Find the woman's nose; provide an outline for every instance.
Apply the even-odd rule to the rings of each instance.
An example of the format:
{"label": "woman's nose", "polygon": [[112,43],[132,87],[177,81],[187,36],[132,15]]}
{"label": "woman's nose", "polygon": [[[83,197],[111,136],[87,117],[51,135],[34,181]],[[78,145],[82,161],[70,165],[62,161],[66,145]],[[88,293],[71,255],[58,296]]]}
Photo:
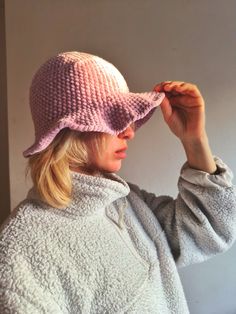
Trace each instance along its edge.
{"label": "woman's nose", "polygon": [[131,139],[135,136],[135,132],[133,128],[133,127],[130,126],[128,127],[122,132],[118,134],[119,139],[120,138]]}

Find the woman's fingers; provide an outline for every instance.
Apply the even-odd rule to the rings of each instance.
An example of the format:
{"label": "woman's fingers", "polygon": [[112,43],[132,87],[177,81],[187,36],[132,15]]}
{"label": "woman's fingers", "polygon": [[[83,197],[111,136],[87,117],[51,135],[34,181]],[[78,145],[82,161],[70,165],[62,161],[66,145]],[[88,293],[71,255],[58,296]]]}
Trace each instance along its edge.
{"label": "woman's fingers", "polygon": [[161,89],[163,90],[164,86],[171,85],[180,85],[184,83],[185,82],[175,81],[164,81],[162,82],[161,82],[156,85],[155,84],[154,90]]}
{"label": "woman's fingers", "polygon": [[197,86],[191,83],[187,83],[182,81],[165,81],[158,84],[154,87],[154,91],[161,92],[166,92],[169,97],[175,96],[179,94],[188,95],[192,97],[201,97],[200,91],[199,91]]}
{"label": "woman's fingers", "polygon": [[182,82],[173,82],[169,83],[163,84],[163,89],[167,91],[177,91],[183,93],[196,93],[198,89],[197,88],[194,84]]}
{"label": "woman's fingers", "polygon": [[191,108],[203,106],[200,103],[196,102],[194,97],[191,96],[187,97],[186,96],[186,95],[179,94],[176,96],[168,97],[170,102],[172,106],[184,109],[186,109],[186,110]]}
{"label": "woman's fingers", "polygon": [[164,81],[166,82],[162,82],[154,86],[153,90],[159,92],[163,92],[164,91],[163,87],[165,83],[166,84],[169,82],[170,83],[173,81]]}

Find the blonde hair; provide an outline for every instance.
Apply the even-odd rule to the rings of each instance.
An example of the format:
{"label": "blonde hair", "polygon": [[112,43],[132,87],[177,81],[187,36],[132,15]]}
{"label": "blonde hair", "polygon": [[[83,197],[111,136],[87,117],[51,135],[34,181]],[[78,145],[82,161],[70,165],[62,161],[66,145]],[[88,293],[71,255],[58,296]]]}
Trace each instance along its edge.
{"label": "blonde hair", "polygon": [[70,168],[76,168],[89,173],[93,170],[93,159],[100,154],[101,150],[105,147],[105,139],[106,134],[101,132],[81,132],[69,129],[70,128],[64,128],[58,133],[54,139],[46,149],[29,157],[25,172],[25,176],[26,178],[30,169],[32,181],[42,200],[51,206],[61,209],[69,205],[71,199],[72,185],[70,172]]}

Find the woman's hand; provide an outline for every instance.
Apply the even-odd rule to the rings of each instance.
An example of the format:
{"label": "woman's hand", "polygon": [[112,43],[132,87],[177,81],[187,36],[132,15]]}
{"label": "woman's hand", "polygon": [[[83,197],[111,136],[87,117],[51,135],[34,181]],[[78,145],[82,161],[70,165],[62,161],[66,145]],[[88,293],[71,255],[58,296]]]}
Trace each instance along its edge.
{"label": "woman's hand", "polygon": [[196,85],[189,83],[174,81],[165,81],[155,86],[153,91],[164,92],[166,96],[160,106],[165,120],[173,133],[180,138],[185,150],[188,162],[190,167],[214,174],[217,169],[209,144],[205,128],[205,104],[202,96]]}
{"label": "woman's hand", "polygon": [[153,90],[159,92],[165,92],[166,96],[160,106],[163,114],[164,119],[173,133],[182,141],[187,142],[202,138],[206,134],[205,127],[205,105],[204,100],[197,86],[193,84],[177,81],[165,81],[161,83],[156,85]]}

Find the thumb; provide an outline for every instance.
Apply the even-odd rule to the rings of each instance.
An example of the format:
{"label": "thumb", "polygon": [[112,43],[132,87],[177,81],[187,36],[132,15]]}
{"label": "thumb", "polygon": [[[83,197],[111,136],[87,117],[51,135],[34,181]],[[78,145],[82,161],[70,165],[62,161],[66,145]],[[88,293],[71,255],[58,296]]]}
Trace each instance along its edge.
{"label": "thumb", "polygon": [[168,122],[170,117],[171,117],[172,113],[172,107],[167,97],[165,97],[160,105],[164,119],[167,123]]}

